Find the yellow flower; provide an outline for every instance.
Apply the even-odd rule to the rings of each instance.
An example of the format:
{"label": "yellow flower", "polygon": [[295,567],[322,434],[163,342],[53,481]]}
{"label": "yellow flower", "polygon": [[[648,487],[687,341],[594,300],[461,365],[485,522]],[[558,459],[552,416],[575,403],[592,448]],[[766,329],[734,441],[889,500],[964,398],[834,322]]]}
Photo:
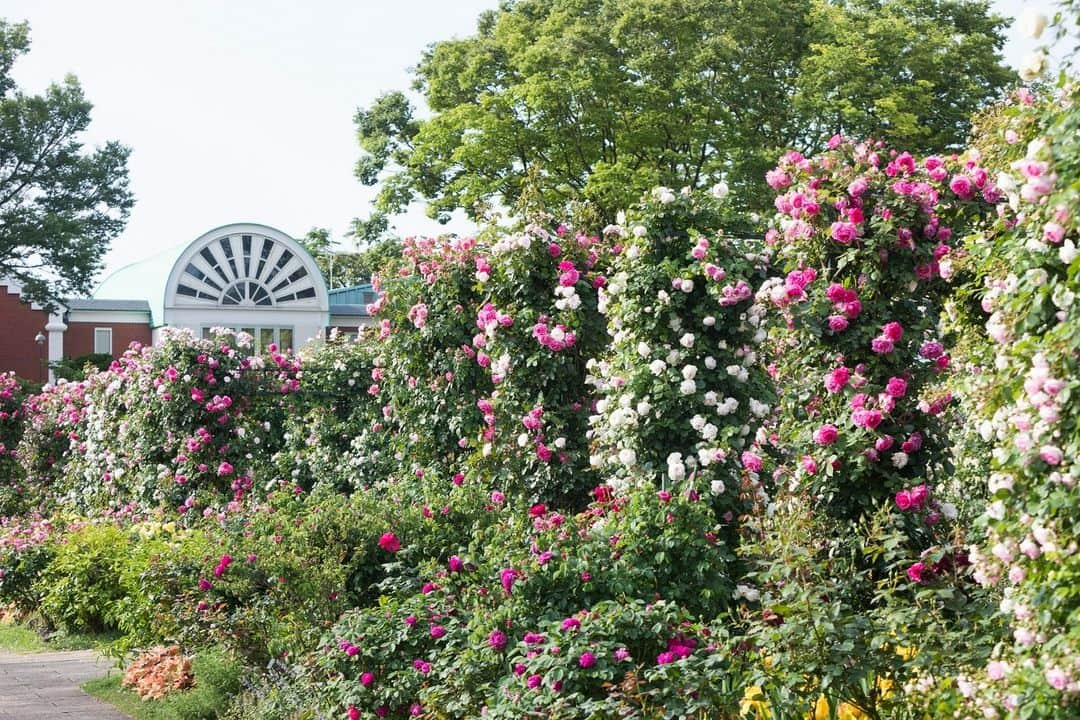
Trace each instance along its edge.
{"label": "yellow flower", "polygon": [[744,717],[752,711],[755,720],[771,720],[772,715],[770,706],[759,686],[751,686],[744,689],[744,695],[740,703],[740,716]]}
{"label": "yellow flower", "polygon": [[[838,720],[869,720],[870,716],[855,705],[844,701],[837,709],[837,716]],[[825,696],[823,695],[817,699],[813,713],[807,716],[807,720],[831,720],[830,708],[830,704]]]}

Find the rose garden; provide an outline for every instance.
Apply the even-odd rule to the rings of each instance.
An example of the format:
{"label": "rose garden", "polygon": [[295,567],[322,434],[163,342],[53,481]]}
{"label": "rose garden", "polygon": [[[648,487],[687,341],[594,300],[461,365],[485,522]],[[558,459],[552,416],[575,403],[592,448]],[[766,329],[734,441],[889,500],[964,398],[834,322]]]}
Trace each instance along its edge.
{"label": "rose garden", "polygon": [[0,377],[0,598],[20,619],[55,631],[105,633],[129,685],[154,703],[200,689],[210,706],[184,717],[271,718],[947,718],[1059,718],[1080,716],[1079,468],[1080,308],[1080,113],[1076,87],[1063,72],[1061,83],[1024,86],[977,116],[966,149],[919,155],[874,140],[834,136],[820,154],[785,152],[765,176],[774,214],[746,219],[725,183],[698,190],[656,187],[605,227],[589,227],[539,212],[512,229],[487,228],[474,238],[409,239],[378,274],[373,326],[354,339],[334,336],[299,353],[252,354],[250,337],[222,330],[207,340],[175,332],[157,347],[132,347],[105,370],[29,393],[11,376]]}

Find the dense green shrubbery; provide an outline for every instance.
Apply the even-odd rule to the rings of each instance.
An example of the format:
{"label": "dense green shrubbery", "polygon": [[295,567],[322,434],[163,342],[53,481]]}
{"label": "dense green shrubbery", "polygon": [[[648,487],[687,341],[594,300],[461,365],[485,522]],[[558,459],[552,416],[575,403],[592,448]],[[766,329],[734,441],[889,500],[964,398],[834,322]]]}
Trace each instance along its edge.
{"label": "dense green shrubbery", "polygon": [[22,510],[72,508],[91,516],[5,520],[0,535],[0,598],[74,630],[116,628],[119,652],[168,640],[202,652],[221,649],[266,672],[255,676],[230,712],[237,718],[357,717],[920,717],[1068,714],[1076,692],[1076,433],[1078,123],[1071,89],[1058,98],[1002,106],[983,121],[984,150],[925,159],[839,138],[818,158],[788,152],[770,175],[778,212],[764,241],[727,237],[723,184],[708,194],[660,188],[596,236],[543,222],[470,240],[410,240],[373,309],[377,324],[354,342],[336,337],[298,357],[248,357],[243,336],[170,336],[161,347],[129,352],[106,370],[25,399],[7,394],[0,443],[18,443],[19,470],[5,482]]}

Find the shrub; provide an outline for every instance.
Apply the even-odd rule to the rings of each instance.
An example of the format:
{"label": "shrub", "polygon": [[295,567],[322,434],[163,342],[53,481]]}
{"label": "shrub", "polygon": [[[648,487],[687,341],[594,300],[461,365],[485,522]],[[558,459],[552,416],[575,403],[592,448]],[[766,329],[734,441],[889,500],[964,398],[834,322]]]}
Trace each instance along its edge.
{"label": "shrub", "polygon": [[22,614],[28,614],[37,609],[40,602],[40,592],[37,582],[42,573],[52,561],[55,551],[56,524],[50,519],[38,517],[22,518],[0,518],[0,601],[5,605],[12,605]]}
{"label": "shrub", "polygon": [[19,509],[21,504],[18,493],[14,491],[21,472],[16,459],[17,446],[22,436],[25,413],[22,406],[26,393],[22,384],[13,372],[0,374],[0,515],[8,515]]}
{"label": "shrub", "polygon": [[975,317],[986,325],[982,344],[974,343],[968,360],[981,371],[971,382],[970,424],[990,448],[982,460],[988,503],[974,527],[984,538],[970,550],[976,581],[1002,593],[999,618],[1004,626],[991,657],[972,657],[972,666],[953,681],[928,673],[926,682],[943,690],[944,707],[960,714],[1014,714],[1034,718],[1062,717],[1076,712],[1080,636],[1076,621],[1080,609],[1075,590],[1080,573],[1075,540],[1080,529],[1075,487],[1080,476],[1075,460],[1080,451],[1077,407],[1080,347],[1076,296],[1080,289],[1077,210],[1080,205],[1080,157],[1078,95],[1075,84],[1059,88],[1057,96],[1040,97],[1022,88],[984,124],[978,147],[997,162],[998,182],[1009,192],[999,225],[970,239],[967,292],[980,302]]}
{"label": "shrub", "polygon": [[129,562],[135,545],[126,533],[114,525],[102,523],[74,523],[56,543],[53,557],[34,584],[33,591],[41,598],[38,610],[51,622],[62,626],[69,632],[100,632],[117,628],[124,599],[134,590],[124,584],[122,567]]}

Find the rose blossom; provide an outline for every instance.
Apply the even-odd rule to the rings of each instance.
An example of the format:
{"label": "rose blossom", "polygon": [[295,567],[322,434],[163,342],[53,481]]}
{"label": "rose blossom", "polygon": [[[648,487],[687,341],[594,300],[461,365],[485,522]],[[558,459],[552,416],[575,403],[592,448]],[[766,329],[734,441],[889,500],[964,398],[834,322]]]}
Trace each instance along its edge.
{"label": "rose blossom", "polygon": [[378,542],[379,546],[386,551],[391,553],[395,553],[399,551],[401,547],[400,542],[392,532],[385,532],[380,538]]}
{"label": "rose blossom", "polygon": [[818,445],[825,446],[830,445],[836,441],[838,437],[838,428],[832,424],[824,424],[815,431],[813,438]]}

